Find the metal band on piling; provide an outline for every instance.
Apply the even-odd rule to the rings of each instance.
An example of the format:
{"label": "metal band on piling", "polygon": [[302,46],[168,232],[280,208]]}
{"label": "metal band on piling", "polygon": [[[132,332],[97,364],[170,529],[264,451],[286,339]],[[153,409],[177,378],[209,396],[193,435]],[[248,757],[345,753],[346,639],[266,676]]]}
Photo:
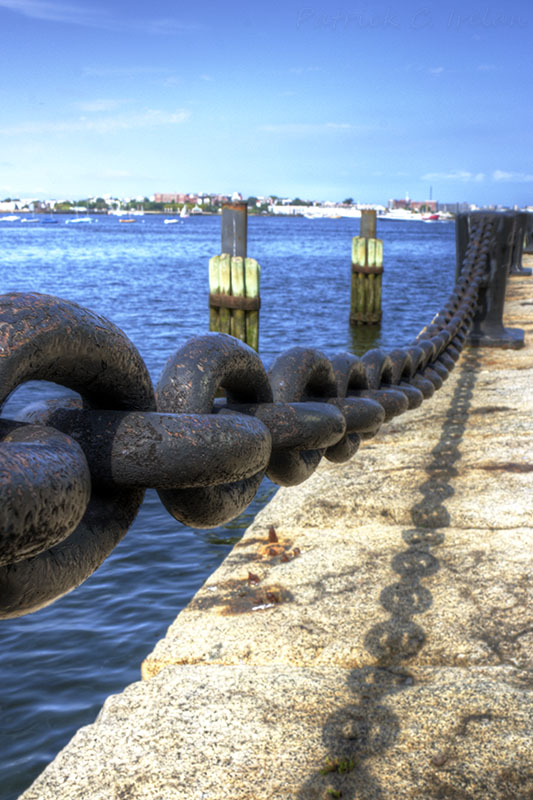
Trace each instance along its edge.
{"label": "metal band on piling", "polygon": [[209,294],[209,304],[214,307],[232,309],[236,309],[246,311],[255,311],[260,310],[261,302],[259,297],[247,297],[227,295],[222,293]]}

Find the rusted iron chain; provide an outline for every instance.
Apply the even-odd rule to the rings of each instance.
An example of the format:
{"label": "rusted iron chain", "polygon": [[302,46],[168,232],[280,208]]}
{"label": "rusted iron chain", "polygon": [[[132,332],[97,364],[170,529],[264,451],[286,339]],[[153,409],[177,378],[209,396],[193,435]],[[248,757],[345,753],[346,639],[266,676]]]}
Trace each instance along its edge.
{"label": "rusted iron chain", "polygon": [[309,477],[323,457],[336,463],[351,459],[363,439],[374,436],[384,422],[419,405],[440,387],[457,361],[476,310],[479,289],[486,281],[495,220],[481,217],[473,222],[462,270],[448,302],[410,346],[386,352],[373,349],[360,358],[344,352],[330,359],[316,349],[296,347],[281,354],[267,373],[257,353],[238,340],[224,334],[209,334],[189,340],[168,362],[154,392],[147,369],[132,343],[112,323],[70,302],[40,294],[11,294],[0,298],[0,404],[20,384],[33,378],[53,381],[80,393],[75,401],[56,400],[26,410],[21,421],[0,420],[1,520],[0,617],[19,616],[44,606],[84,581],[101,563],[127,531],[136,514],[146,487],[156,488],[166,509],[178,520],[193,527],[213,527],[238,515],[252,501],[264,475],[280,485],[296,485]]}

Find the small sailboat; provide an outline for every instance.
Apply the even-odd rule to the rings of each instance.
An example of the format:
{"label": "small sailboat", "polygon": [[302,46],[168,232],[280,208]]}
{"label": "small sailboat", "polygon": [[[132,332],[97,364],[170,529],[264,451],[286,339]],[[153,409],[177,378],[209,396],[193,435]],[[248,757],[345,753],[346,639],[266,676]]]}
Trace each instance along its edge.
{"label": "small sailboat", "polygon": [[187,208],[186,204],[184,204],[180,212],[180,218],[188,218],[190,215],[187,209]]}

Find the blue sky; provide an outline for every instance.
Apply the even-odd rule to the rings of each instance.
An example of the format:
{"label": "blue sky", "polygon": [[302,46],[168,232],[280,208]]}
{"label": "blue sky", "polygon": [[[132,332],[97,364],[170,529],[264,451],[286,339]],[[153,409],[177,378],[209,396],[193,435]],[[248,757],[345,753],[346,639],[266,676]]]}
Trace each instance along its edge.
{"label": "blue sky", "polygon": [[149,195],[161,191],[197,191],[289,196],[385,203],[391,196],[441,200],[525,205],[533,202],[531,59],[533,28],[533,5],[525,2],[446,2],[433,6],[423,2],[380,3],[313,0],[255,3],[113,0],[0,0],[0,38],[3,62],[0,83],[0,196],[79,197],[109,193],[121,196]]}

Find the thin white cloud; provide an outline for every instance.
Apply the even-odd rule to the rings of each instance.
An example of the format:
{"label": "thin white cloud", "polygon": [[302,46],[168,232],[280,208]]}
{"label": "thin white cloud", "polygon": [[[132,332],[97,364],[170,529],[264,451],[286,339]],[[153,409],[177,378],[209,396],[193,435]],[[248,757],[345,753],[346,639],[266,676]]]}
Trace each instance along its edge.
{"label": "thin white cloud", "polygon": [[[457,170],[445,173],[428,173],[422,176],[421,180],[428,181],[453,181],[465,183],[474,182],[481,183],[487,178],[486,174],[481,172],[477,173],[466,171]],[[519,172],[513,171],[496,170],[491,173],[490,177],[493,181],[501,183],[507,182],[510,183],[529,183],[533,182],[533,173]]]}
{"label": "thin white cloud", "polygon": [[316,66],[310,66],[306,67],[295,67],[288,69],[289,73],[299,75],[312,72],[316,72],[321,71],[321,68]]}
{"label": "thin white cloud", "polygon": [[153,19],[145,20],[135,24],[136,27],[143,30],[147,33],[154,35],[166,35],[182,33],[182,32],[200,30],[203,26],[196,24],[184,23],[174,18],[159,18]]}
{"label": "thin white cloud", "polygon": [[57,134],[78,132],[104,134],[143,128],[156,128],[162,126],[179,124],[185,122],[190,116],[188,109],[171,112],[149,109],[140,113],[100,118],[90,118],[81,117],[73,120],[53,121],[36,121],[17,124],[0,128],[0,134],[8,136]]}
{"label": "thin white cloud", "polygon": [[171,75],[166,78],[163,82],[164,87],[165,86],[181,86],[183,83],[183,78],[179,77],[180,76]]}
{"label": "thin white cloud", "polygon": [[494,71],[498,68],[493,64],[479,64],[477,67],[477,71],[484,72],[489,72]]}
{"label": "thin white cloud", "polygon": [[486,177],[484,173],[474,173],[467,171],[457,170],[445,173],[427,173],[421,177],[421,180],[428,181],[452,181],[468,183],[469,182],[483,182]]}
{"label": "thin white cloud", "polygon": [[40,0],[0,0],[0,8],[4,8],[27,17],[49,21],[92,26],[105,24],[110,18],[105,11],[95,12],[89,8]]}
{"label": "thin white cloud", "polygon": [[375,129],[373,126],[357,126],[347,123],[325,122],[327,123],[293,123],[267,124],[259,126],[259,130],[270,133],[300,136],[320,134],[337,131],[349,131],[359,133],[365,133]]}
{"label": "thin white cloud", "polygon": [[526,183],[533,182],[533,174],[521,172],[511,172],[499,170],[495,170],[492,174],[493,180],[497,182]]}
{"label": "thin white cloud", "polygon": [[115,17],[103,8],[95,9],[89,6],[75,5],[47,0],[0,0],[0,7],[29,18],[38,19],[43,21],[56,22],[116,31],[136,31],[156,35],[164,35],[180,33],[186,31],[200,29],[200,25],[184,23],[174,18],[154,18],[140,19]]}
{"label": "thin white cloud", "polygon": [[127,178],[132,177],[132,172],[125,170],[112,169],[101,171],[99,177],[106,179],[123,178]]}
{"label": "thin white cloud", "polygon": [[103,66],[91,67],[85,67],[82,71],[83,76],[89,77],[108,78],[127,78],[142,75],[159,75],[168,73],[168,69],[149,66],[132,65],[123,67],[107,67]]}
{"label": "thin white cloud", "polygon": [[110,99],[97,99],[90,101],[82,101],[74,104],[76,108],[86,113],[94,113],[112,111],[124,103],[125,101]]}
{"label": "thin white cloud", "polygon": [[439,76],[445,71],[444,67],[441,66],[437,67],[429,68],[428,72],[433,75],[438,76]]}

